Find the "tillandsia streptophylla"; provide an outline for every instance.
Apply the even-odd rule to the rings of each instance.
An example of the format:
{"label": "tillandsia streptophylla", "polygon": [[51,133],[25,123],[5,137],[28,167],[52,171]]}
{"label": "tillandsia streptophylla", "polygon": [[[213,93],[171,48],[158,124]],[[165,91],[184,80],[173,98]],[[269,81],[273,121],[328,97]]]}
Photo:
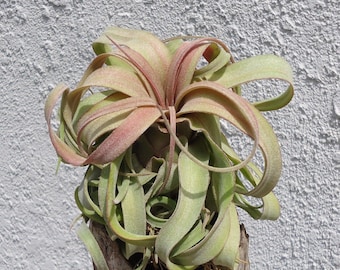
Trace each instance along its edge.
{"label": "tillandsia streptophylla", "polygon": [[[275,55],[257,56],[235,62],[227,46],[221,41],[212,37],[176,37],[163,41],[146,31],[109,27],[92,45],[97,55],[88,67],[76,88],[72,91],[64,84],[58,85],[50,94],[46,102],[45,115],[52,143],[61,161],[72,165],[88,167],[85,177],[75,192],[75,200],[86,222],[90,220],[104,225],[112,239],[120,239],[122,252],[127,259],[140,252],[140,262],[135,269],[144,269],[150,260],[156,258],[170,269],[194,269],[209,262],[232,269],[237,268],[240,231],[236,206],[243,209],[256,219],[277,219],[280,214],[279,203],[272,191],[278,181],[281,171],[280,147],[272,128],[261,112],[278,109],[288,104],[293,95],[292,72],[288,62]],[[241,95],[241,84],[262,79],[275,79],[287,82],[287,89],[278,96],[251,103]],[[222,118],[253,140],[253,148],[244,160],[234,151],[220,125]],[[101,269],[109,269],[86,224],[80,226],[79,235],[88,247],[94,262]],[[54,130],[51,123],[53,109],[61,97],[59,130]],[[257,148],[261,150],[265,168],[258,167],[253,160]],[[257,198],[263,203],[253,205],[249,197]]]}

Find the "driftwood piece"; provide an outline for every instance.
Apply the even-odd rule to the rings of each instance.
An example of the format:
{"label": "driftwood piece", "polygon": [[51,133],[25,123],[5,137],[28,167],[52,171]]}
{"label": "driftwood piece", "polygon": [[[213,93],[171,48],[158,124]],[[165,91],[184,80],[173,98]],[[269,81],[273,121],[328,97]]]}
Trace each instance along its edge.
{"label": "driftwood piece", "polygon": [[250,269],[250,265],[248,253],[249,243],[249,236],[246,231],[244,224],[241,224],[240,227],[240,236],[239,255],[239,265],[237,270],[248,270]]}
{"label": "driftwood piece", "polygon": [[[107,233],[105,227],[102,225],[91,221],[90,228],[100,247],[103,253],[110,270],[131,270],[133,269],[123,255],[122,255],[117,242],[116,241],[112,241]],[[248,253],[249,241],[249,236],[246,232],[245,227],[242,223],[240,226],[241,234],[239,249],[239,256],[238,260],[239,264],[237,270],[249,270],[250,268]],[[209,263],[210,266],[204,266],[197,269],[212,270],[227,270],[225,267],[221,268],[217,266],[213,266]],[[102,270],[97,268],[94,264],[94,270]],[[158,270],[157,267],[153,269]],[[147,267],[151,270],[152,268]]]}

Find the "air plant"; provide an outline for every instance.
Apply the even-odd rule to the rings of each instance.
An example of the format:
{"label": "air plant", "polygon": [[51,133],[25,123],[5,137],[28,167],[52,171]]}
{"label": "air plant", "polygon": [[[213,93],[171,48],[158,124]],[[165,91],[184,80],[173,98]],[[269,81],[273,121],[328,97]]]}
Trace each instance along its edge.
{"label": "air plant", "polygon": [[[234,270],[240,262],[238,258],[240,231],[237,207],[247,211],[252,218],[275,220],[280,216],[279,203],[272,191],[280,177],[282,163],[278,141],[270,125],[260,112],[279,109],[289,103],[293,95],[292,72],[288,62],[275,55],[256,56],[236,62],[228,48],[222,41],[212,37],[176,37],[163,41],[146,31],[109,27],[92,45],[97,55],[88,67],[76,88],[71,91],[65,84],[60,84],[50,93],[46,102],[45,115],[49,128],[50,139],[61,161],[76,166],[88,166],[84,178],[75,191],[75,199],[84,221],[79,230],[79,236],[86,243],[97,269],[109,269],[106,262],[86,223],[90,221],[102,224],[114,242],[116,238],[126,260],[139,253],[141,258],[134,267],[143,270],[150,261],[165,265],[169,269],[195,269],[200,265],[211,264]],[[287,82],[287,89],[276,97],[250,102],[241,95],[241,84],[264,79],[275,79]],[[221,120],[228,122],[253,142],[252,148],[244,159],[233,149],[221,126]],[[59,125],[56,131],[52,124],[54,108],[60,99]],[[258,148],[263,157],[264,166],[259,165],[253,160]],[[262,203],[252,203],[254,197]]]}

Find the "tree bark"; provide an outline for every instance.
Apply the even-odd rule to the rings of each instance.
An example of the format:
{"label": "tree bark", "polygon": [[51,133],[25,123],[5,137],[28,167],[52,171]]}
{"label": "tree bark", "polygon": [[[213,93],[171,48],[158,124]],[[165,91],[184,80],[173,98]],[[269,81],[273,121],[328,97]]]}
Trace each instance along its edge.
{"label": "tree bark", "polygon": [[[123,255],[122,255],[117,242],[111,240],[104,226],[98,223],[90,221],[90,228],[100,247],[102,251],[110,270],[131,270],[133,269]],[[241,235],[239,249],[239,256],[238,260],[239,264],[237,270],[249,270],[250,266],[248,254],[249,240],[249,236],[247,233],[243,224],[240,225]],[[208,268],[204,267],[203,270],[228,270],[225,268],[220,268],[214,265],[214,268]],[[93,264],[94,270],[101,270],[97,268]]]}

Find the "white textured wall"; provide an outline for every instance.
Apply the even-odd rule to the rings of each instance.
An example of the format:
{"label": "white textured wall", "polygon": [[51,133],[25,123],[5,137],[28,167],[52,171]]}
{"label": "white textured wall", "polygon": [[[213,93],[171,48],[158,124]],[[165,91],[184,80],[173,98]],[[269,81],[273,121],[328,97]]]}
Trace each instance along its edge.
{"label": "white textured wall", "polygon": [[91,269],[90,260],[86,251],[70,227],[72,220],[78,213],[73,198],[73,191],[81,177],[82,170],[63,165],[57,177],[55,173],[56,157],[49,140],[43,116],[44,100],[53,86],[62,81],[74,86],[93,55],[90,45],[106,26],[113,25],[144,29],[154,32],[161,37],[183,34],[210,35],[218,37],[228,44],[237,60],[264,53],[274,53],[284,57],[292,64],[295,74],[296,95],[290,106],[268,116],[273,123],[282,144],[284,163],[284,171],[276,192],[282,204],[282,217],[276,222],[255,221],[242,216],[251,237],[250,254],[253,269],[340,269],[339,178],[340,162],[339,139],[340,108],[339,75],[339,4],[337,0],[279,0],[275,1],[237,0],[158,1],[154,0],[125,1],[67,0],[1,0],[0,5],[0,142],[0,269]]}

